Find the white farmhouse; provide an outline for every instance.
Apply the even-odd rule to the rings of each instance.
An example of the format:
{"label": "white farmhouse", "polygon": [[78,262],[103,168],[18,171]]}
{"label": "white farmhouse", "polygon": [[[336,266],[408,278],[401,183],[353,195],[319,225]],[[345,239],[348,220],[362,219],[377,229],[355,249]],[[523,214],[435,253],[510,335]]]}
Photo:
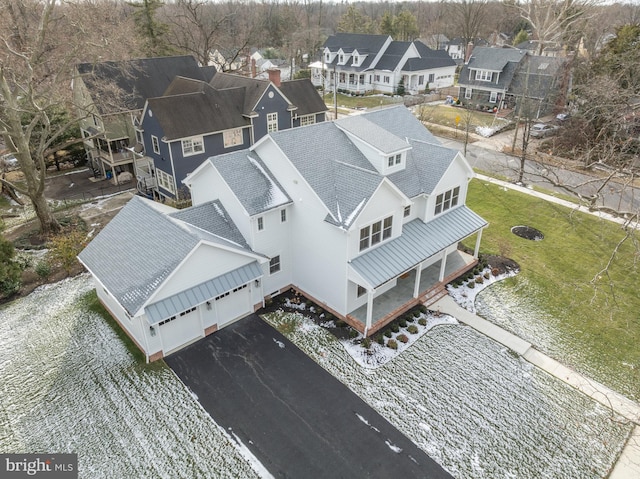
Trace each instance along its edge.
{"label": "white farmhouse", "polygon": [[444,50],[433,50],[418,40],[411,42],[393,41],[389,35],[375,35],[344,33],[338,33],[329,37],[324,44],[322,60],[311,64],[311,79],[314,85],[330,89],[336,88],[354,94],[362,94],[370,92],[377,92],[395,94],[402,81],[406,93],[423,93],[427,90],[453,86],[456,64]]}
{"label": "white farmhouse", "polygon": [[[94,277],[99,299],[151,360],[162,357],[262,307],[265,299],[293,287],[368,336],[413,306],[438,298],[447,282],[476,264],[482,229],[488,224],[465,205],[468,183],[474,173],[460,152],[443,147],[406,108],[399,106],[345,119],[278,132],[266,136],[249,149],[210,158],[185,179],[195,206],[180,211],[134,197],[78,257]],[[475,234],[474,256],[458,251],[458,242]]]}

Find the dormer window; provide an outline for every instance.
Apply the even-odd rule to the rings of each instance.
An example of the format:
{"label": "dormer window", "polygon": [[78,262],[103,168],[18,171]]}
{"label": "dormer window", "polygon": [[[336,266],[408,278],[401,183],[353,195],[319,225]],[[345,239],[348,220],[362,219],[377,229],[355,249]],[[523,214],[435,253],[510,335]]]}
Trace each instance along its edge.
{"label": "dormer window", "polygon": [[331,56],[329,52],[325,53],[325,60],[326,62],[330,62],[331,60]]}
{"label": "dormer window", "polygon": [[388,167],[393,167],[401,164],[402,162],[402,154],[400,153],[398,154],[392,155],[387,158],[387,163]]}
{"label": "dormer window", "polygon": [[489,82],[492,81],[492,72],[484,70],[476,70],[476,72],[475,79],[479,81],[485,81]]}
{"label": "dormer window", "polygon": [[344,64],[344,56],[345,55],[341,54],[339,56],[339,62],[340,64]]}
{"label": "dormer window", "polygon": [[358,66],[360,62],[360,57],[358,55],[354,55],[353,58],[352,62],[353,66]]}

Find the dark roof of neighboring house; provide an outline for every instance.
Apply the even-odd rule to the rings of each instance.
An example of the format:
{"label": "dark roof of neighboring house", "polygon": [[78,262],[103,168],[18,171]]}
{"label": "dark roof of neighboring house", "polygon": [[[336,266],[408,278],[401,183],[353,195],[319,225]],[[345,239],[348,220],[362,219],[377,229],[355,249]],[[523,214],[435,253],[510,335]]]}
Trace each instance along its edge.
{"label": "dark roof of neighboring house", "polygon": [[[345,33],[338,33],[328,37],[324,44],[324,48],[328,48],[331,52],[336,52],[341,49],[346,52],[350,53],[355,49],[361,54],[366,54],[367,56],[361,64],[356,67],[351,67],[355,71],[363,71],[370,67],[373,60],[390,37],[387,35],[376,35]],[[331,64],[337,64],[338,60],[338,56],[336,56]]]}
{"label": "dark roof of neighboring house", "polygon": [[430,48],[420,41],[414,41],[414,44],[420,55],[421,59],[427,60],[426,65],[430,65],[426,68],[436,68],[456,65],[455,61],[453,60],[445,50],[435,50]]}
{"label": "dark roof of neighboring house", "polygon": [[527,55],[517,70],[509,89],[509,93],[517,95],[523,94],[526,90],[526,95],[532,98],[544,99],[550,97],[555,90],[556,83],[563,72],[568,59],[553,57]]}
{"label": "dark roof of neighboring house", "polygon": [[217,73],[210,82],[211,86],[218,90],[241,87],[244,88],[245,93],[243,109],[243,113],[250,114],[270,84],[269,80],[256,79],[242,76],[224,73]]}
{"label": "dark roof of neighboring house", "polygon": [[[171,56],[130,60],[114,62],[110,61],[98,63],[82,63],[77,65],[77,69],[90,92],[95,95],[94,100],[103,114],[116,113],[123,111],[142,110],[147,99],[162,95],[166,89],[176,76],[181,76],[209,82],[215,74],[215,68],[209,67],[201,68],[192,56]],[[119,92],[107,86],[105,84],[118,86]]]}
{"label": "dark roof of neighboring house", "polygon": [[279,89],[292,104],[297,107],[296,114],[303,115],[327,111],[328,108],[316,89],[308,78],[296,80],[283,81]]}
{"label": "dark roof of neighboring house", "polygon": [[375,55],[383,46],[390,36],[386,35],[374,35],[366,34],[344,33],[337,33],[328,37],[324,44],[324,48],[328,48],[331,52],[336,52],[341,48],[345,51],[352,51],[356,49],[361,53],[372,53]]}
{"label": "dark roof of neighboring house", "polygon": [[[511,83],[520,63],[526,54],[526,51],[504,48],[475,47],[473,51],[468,63],[463,66],[458,79],[458,84],[462,86],[470,86],[474,88],[489,90],[491,89],[500,90],[507,90]],[[471,70],[487,70],[495,72],[500,72],[498,83],[494,81],[490,82],[485,81],[475,80],[475,75]]]}
{"label": "dark roof of neighboring house", "polygon": [[[200,82],[201,88],[193,92],[148,99],[148,107],[161,126],[165,137],[169,141],[192,136],[216,132],[250,125],[250,121],[243,115],[243,105],[245,94],[244,88],[232,88],[224,90],[216,90],[206,83]],[[192,86],[197,86],[192,82],[187,82]],[[181,80],[181,84],[186,84]]]}

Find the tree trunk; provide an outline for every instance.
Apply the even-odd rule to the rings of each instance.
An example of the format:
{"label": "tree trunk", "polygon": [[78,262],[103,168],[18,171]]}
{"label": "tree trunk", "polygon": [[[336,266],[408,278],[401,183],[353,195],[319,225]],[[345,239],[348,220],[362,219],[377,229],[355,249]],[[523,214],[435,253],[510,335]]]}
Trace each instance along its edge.
{"label": "tree trunk", "polygon": [[43,235],[59,232],[61,228],[58,222],[54,216],[44,195],[35,195],[29,197],[33,205],[35,212],[40,223],[40,230]]}

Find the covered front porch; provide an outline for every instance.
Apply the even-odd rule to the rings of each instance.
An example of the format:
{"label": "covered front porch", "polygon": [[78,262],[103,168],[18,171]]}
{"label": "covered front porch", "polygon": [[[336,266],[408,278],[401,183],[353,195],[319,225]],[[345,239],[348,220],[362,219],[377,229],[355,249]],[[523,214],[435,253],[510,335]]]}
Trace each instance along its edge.
{"label": "covered front porch", "polygon": [[[373,299],[371,315],[372,319],[370,327],[366,331],[367,336],[373,334],[397,317],[419,304],[434,302],[441,297],[445,290],[445,286],[454,279],[473,268],[479,262],[476,258],[459,250],[456,250],[418,272],[418,266],[394,279],[397,285]],[[368,304],[364,304],[347,315],[347,323],[364,334],[367,323]]]}
{"label": "covered front porch", "polygon": [[[368,337],[405,312],[418,304],[437,300],[444,292],[444,286],[453,279],[477,265],[482,232],[487,222],[463,205],[438,216],[426,223],[419,219],[406,223],[400,236],[349,261],[349,291],[357,294],[357,298],[351,297],[351,310],[344,318],[350,325]],[[459,242],[476,234],[473,256],[458,250]]]}

